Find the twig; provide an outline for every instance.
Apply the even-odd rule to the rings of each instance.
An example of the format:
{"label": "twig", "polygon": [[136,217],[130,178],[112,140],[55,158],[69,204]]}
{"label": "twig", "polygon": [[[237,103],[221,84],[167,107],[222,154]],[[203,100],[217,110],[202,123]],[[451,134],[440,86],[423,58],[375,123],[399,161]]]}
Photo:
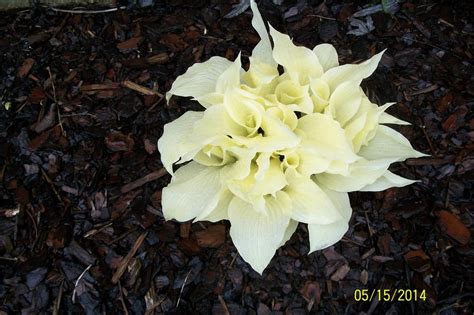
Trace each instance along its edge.
{"label": "twig", "polygon": [[160,300],[151,305],[145,312],[145,315],[149,315],[153,313],[153,312],[157,307],[161,305],[161,304],[166,298],[166,296],[163,296]]}
{"label": "twig", "polygon": [[40,167],[42,174],[45,179],[50,186],[61,205],[65,205],[64,204],[62,200],[62,199],[56,189],[53,182],[52,181],[46,173],[42,167]]}
{"label": "twig", "polygon": [[96,234],[109,227],[112,226],[113,222],[110,222],[97,229],[92,229],[87,232],[84,236],[84,238],[88,238],[95,235]]}
{"label": "twig", "polygon": [[371,237],[372,237],[374,233],[373,232],[372,228],[371,228],[369,219],[366,210],[364,213],[366,219],[366,223],[370,236]]}
{"label": "twig", "polygon": [[53,308],[53,315],[58,315],[59,313],[60,306],[62,298],[64,287],[64,280],[62,280],[61,283],[59,290],[59,292]]}
{"label": "twig", "polygon": [[28,209],[29,208],[25,208],[25,210],[28,215],[28,216],[31,220],[32,221],[35,234],[35,242],[33,243],[36,243],[36,239],[38,238],[38,230],[37,226],[36,221],[33,216]]}
{"label": "twig", "polygon": [[315,14],[308,14],[307,16],[317,17],[321,19],[332,20],[336,20],[336,18],[326,17],[321,15]]}
{"label": "twig", "polygon": [[427,141],[431,151],[434,156],[435,154],[436,156],[437,152],[434,147],[432,142],[431,141],[431,140],[425,129],[425,127],[420,117],[419,120],[419,124],[425,137]]}
{"label": "twig", "polygon": [[57,101],[57,98],[55,86],[53,77],[49,66],[45,69],[47,69],[51,83],[52,87],[54,100],[56,107],[58,118],[59,125],[61,130],[61,134],[64,135],[64,129],[62,123],[61,115],[59,109],[59,105]]}
{"label": "twig", "polygon": [[155,102],[152,104],[152,106],[146,111],[150,112],[160,103],[164,100],[164,97],[159,97],[159,99]]}
{"label": "twig", "polygon": [[183,282],[180,292],[179,296],[177,301],[176,308],[178,308],[181,298],[185,286],[190,273],[191,273],[192,269],[187,273],[187,274]]}
{"label": "twig", "polygon": [[136,227],[126,232],[120,236],[116,238],[111,241],[107,242],[108,247],[109,246],[121,240],[130,234],[136,231],[137,229]]}
{"label": "twig", "polygon": [[96,115],[89,113],[77,113],[75,114],[66,114],[61,116],[64,117],[69,117],[84,116],[90,116],[94,118],[96,118]]}
{"label": "twig", "polygon": [[129,183],[125,185],[121,188],[121,193],[126,193],[136,189],[137,188],[142,186],[147,183],[155,180],[158,179],[167,174],[167,170],[163,168],[159,170],[151,173],[135,181]]}
{"label": "twig", "polygon": [[84,277],[85,273],[94,265],[90,264],[80,275],[77,279],[75,283],[75,284],[72,296],[72,302],[75,303],[76,290],[80,280]]}
{"label": "twig", "polygon": [[220,303],[224,309],[224,313],[227,315],[231,315],[227,306],[225,302],[225,301],[221,295],[218,295],[218,298]]}
{"label": "twig", "polygon": [[[7,163],[5,163],[0,171],[0,182],[3,182],[3,180],[6,168]],[[6,132],[6,129],[5,130]]]}
{"label": "twig", "polygon": [[124,6],[120,6],[122,7],[117,7],[113,8],[98,10],[89,10],[63,9],[51,7],[52,10],[56,12],[66,13],[77,14],[98,14],[114,12],[119,10],[120,9],[122,10],[127,8]]}
{"label": "twig", "polygon": [[417,90],[410,94],[410,96],[414,96],[431,92],[437,89],[438,87],[438,85],[434,84],[425,88]]}
{"label": "twig", "polygon": [[14,262],[18,261],[18,258],[14,257],[12,258],[8,257],[4,257],[0,256],[0,260],[10,261],[14,261]]}
{"label": "twig", "polygon": [[237,257],[237,255],[234,255],[234,256],[228,267],[228,269],[232,268],[233,265]]}
{"label": "twig", "polygon": [[123,295],[123,292],[122,287],[120,281],[118,281],[118,284],[120,293],[120,297],[119,299],[121,302],[125,315],[129,315],[128,309],[127,309]]}
{"label": "twig", "polygon": [[148,88],[144,87],[129,80],[126,80],[122,82],[122,86],[133,90],[143,94],[146,95],[156,95],[162,98],[163,98],[163,94],[160,93],[156,91],[154,91]]}
{"label": "twig", "polygon": [[115,283],[114,284],[118,282],[125,271],[131,259],[135,254],[137,250],[138,250],[145,239],[147,234],[147,232],[143,232],[137,239],[133,247],[122,261],[122,262],[114,274],[112,278],[112,283]]}

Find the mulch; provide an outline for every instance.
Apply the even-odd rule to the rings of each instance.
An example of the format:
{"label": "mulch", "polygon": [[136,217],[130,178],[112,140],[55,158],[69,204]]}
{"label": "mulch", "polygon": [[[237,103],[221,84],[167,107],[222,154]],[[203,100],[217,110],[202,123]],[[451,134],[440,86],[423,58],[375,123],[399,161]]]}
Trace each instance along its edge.
{"label": "mulch", "polygon": [[[296,43],[311,47],[325,41],[336,46],[342,63],[361,61],[388,47],[377,72],[362,85],[370,98],[378,103],[397,101],[389,112],[413,124],[399,128],[419,150],[432,156],[393,165],[393,172],[420,181],[412,186],[375,193],[351,193],[353,215],[347,235],[333,247],[308,255],[308,231],[302,224],[288,243],[279,250],[262,277],[253,271],[239,256],[228,234],[229,222],[192,224],[164,221],[160,208],[161,190],[171,179],[163,170],[156,144],[164,125],[189,110],[201,110],[199,105],[189,100],[175,98],[167,106],[162,98],[175,78],[193,64],[219,54],[232,60],[241,52],[247,58],[259,37],[250,27],[251,13],[247,11],[231,19],[222,18],[232,9],[228,1],[161,1],[147,9],[131,8],[103,14],[66,14],[42,7],[0,14],[0,314],[28,314],[105,313],[138,314],[168,313],[185,314],[305,314],[311,312],[338,314],[418,314],[438,312],[444,314],[472,314],[474,310],[473,184],[474,146],[473,1],[404,1],[394,15],[378,12],[371,15],[374,30],[362,36],[347,34],[350,17],[366,3],[335,1],[261,1],[261,13],[274,27],[289,34]],[[426,299],[417,301],[354,300],[355,289],[397,289],[426,290]]]}

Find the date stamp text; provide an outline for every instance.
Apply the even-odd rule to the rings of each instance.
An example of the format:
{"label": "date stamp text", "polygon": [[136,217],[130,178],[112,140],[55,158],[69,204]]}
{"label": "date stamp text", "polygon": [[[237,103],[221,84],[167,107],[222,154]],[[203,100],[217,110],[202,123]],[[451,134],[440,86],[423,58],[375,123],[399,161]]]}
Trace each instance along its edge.
{"label": "date stamp text", "polygon": [[377,299],[380,301],[390,302],[419,301],[426,301],[427,298],[425,290],[407,289],[356,289],[354,292],[354,300],[358,302],[362,302],[371,301]]}

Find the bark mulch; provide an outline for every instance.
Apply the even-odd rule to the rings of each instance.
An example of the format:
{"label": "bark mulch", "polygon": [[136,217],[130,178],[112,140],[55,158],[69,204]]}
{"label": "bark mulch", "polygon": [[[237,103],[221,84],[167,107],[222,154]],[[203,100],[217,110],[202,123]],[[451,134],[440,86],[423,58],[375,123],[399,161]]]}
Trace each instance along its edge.
{"label": "bark mulch", "polygon": [[[124,313],[129,314],[175,313],[180,314],[301,314],[312,312],[339,314],[420,314],[438,312],[444,314],[472,314],[474,309],[473,186],[474,93],[472,1],[404,1],[393,15],[381,11],[358,19],[360,24],[349,18],[368,3],[335,1],[259,1],[262,14],[273,26],[291,35],[296,43],[310,47],[326,41],[336,46],[342,62],[358,62],[388,47],[377,72],[363,85],[371,99],[378,102],[397,101],[389,112],[413,124],[399,128],[419,150],[432,156],[393,165],[394,172],[420,181],[412,186],[375,193],[351,193],[353,215],[347,235],[334,247],[308,255],[308,232],[302,224],[289,242],[279,250],[261,278],[243,262],[229,238],[227,221],[215,224],[164,222],[160,207],[161,190],[171,178],[163,171],[156,145],[164,124],[200,106],[186,99],[173,99],[168,107],[162,98],[175,78],[193,64],[219,54],[233,60],[240,52],[247,58],[259,37],[250,27],[251,13],[247,11],[230,19],[223,18],[233,7],[228,1],[159,1],[148,9],[127,9],[105,14],[68,14],[41,7],[0,14],[0,314]],[[355,289],[409,289],[427,292],[425,301],[354,301]],[[364,27],[373,31],[363,36]],[[351,23],[355,33],[347,34]]]}

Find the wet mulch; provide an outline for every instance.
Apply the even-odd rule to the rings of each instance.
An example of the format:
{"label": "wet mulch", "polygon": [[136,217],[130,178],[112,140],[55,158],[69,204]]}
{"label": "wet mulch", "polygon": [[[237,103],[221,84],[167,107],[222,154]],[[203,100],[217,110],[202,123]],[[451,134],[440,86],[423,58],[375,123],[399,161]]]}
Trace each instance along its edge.
{"label": "wet mulch", "polygon": [[[261,278],[239,256],[228,235],[228,224],[164,222],[160,207],[161,188],[171,179],[162,169],[156,143],[166,123],[199,106],[186,99],[175,99],[167,106],[162,98],[174,79],[192,64],[218,54],[233,60],[241,50],[246,58],[259,38],[250,27],[250,11],[229,19],[222,18],[233,9],[228,1],[162,1],[147,9],[128,9],[105,14],[74,15],[43,8],[1,14],[0,23],[0,314],[120,313],[131,314],[175,313],[212,314],[304,314],[310,312],[332,313],[470,314],[474,311],[473,184],[474,94],[472,1],[404,1],[392,16],[381,11],[352,20],[365,3],[336,1],[261,1],[261,13],[278,29],[289,33],[297,43],[310,47],[328,41],[337,47],[341,62],[358,62],[388,47],[377,72],[363,84],[369,96],[376,102],[398,101],[389,111],[413,125],[399,128],[418,149],[432,156],[394,165],[394,172],[420,181],[408,187],[376,193],[351,193],[354,214],[346,237],[334,247],[308,255],[307,229],[301,225],[290,241],[280,249]],[[355,289],[414,289],[427,292],[425,301],[354,301]]]}

